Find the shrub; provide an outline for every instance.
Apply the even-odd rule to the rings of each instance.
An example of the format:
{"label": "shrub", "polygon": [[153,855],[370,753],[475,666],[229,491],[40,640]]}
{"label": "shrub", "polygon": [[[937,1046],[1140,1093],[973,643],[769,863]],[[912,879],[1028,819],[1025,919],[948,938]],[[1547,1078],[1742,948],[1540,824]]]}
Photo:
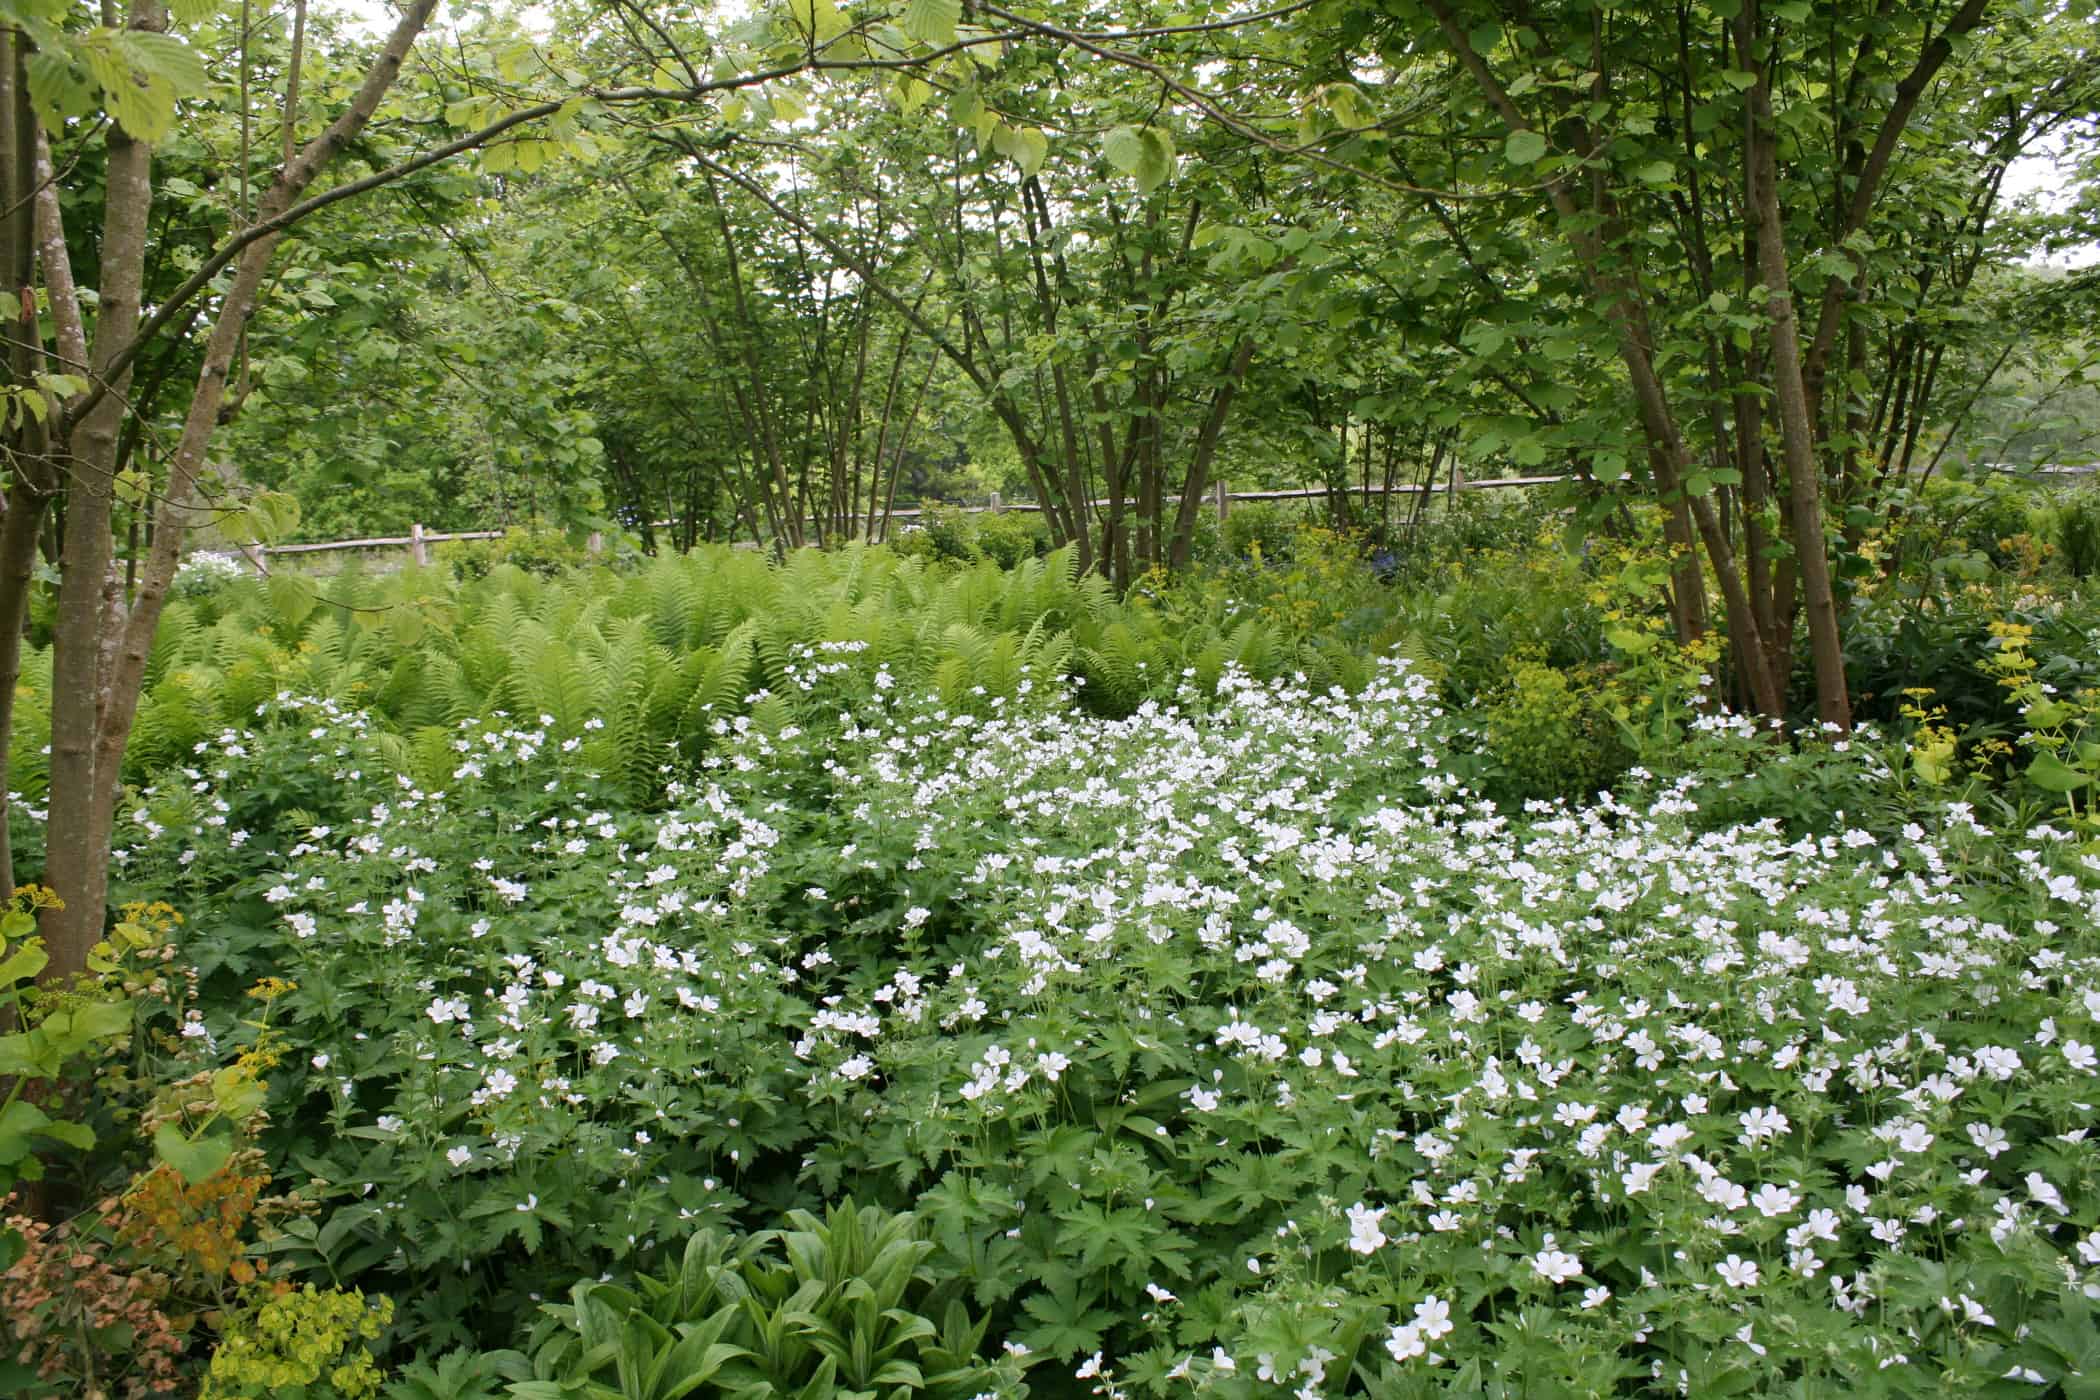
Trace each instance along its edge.
{"label": "shrub", "polygon": [[1486,753],[1499,795],[1520,801],[1533,798],[1587,799],[1610,787],[1631,760],[1605,697],[1595,680],[1573,675],[1548,665],[1520,661],[1511,671],[1507,690],[1485,710]]}
{"label": "shrub", "polygon": [[1220,529],[1222,548],[1231,557],[1246,560],[1278,561],[1289,558],[1298,524],[1298,510],[1280,503],[1257,501],[1233,505]]}
{"label": "shrub", "polygon": [[[509,565],[539,577],[553,577],[567,570],[584,568],[615,561],[612,557],[591,552],[582,538],[559,528],[535,525],[508,527],[498,539],[442,541],[436,547],[435,558],[456,570],[463,579],[485,578],[503,565]],[[625,546],[624,537],[616,537],[615,546],[631,561],[634,556]]]}
{"label": "shrub", "polygon": [[2058,554],[2066,570],[2073,578],[2084,579],[2100,574],[2100,486],[2089,486],[2063,494],[2054,507],[2055,542]]}
{"label": "shrub", "polygon": [[318,1290],[311,1283],[297,1289],[257,1285],[248,1290],[242,1307],[224,1321],[198,1400],[366,1400],[378,1392],[383,1377],[367,1347],[383,1333],[393,1315],[390,1299],[369,1300],[358,1290]]}

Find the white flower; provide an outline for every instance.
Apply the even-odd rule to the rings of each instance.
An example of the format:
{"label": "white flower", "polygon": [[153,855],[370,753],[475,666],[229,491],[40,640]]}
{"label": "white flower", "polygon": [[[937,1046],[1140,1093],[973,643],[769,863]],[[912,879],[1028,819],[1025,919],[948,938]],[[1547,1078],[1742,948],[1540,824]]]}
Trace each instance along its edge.
{"label": "white flower", "polygon": [[1351,1235],[1348,1247],[1359,1254],[1369,1255],[1387,1242],[1387,1238],[1380,1228],[1379,1222],[1387,1212],[1385,1208],[1368,1208],[1362,1201],[1346,1209]]}
{"label": "white flower", "polygon": [[1608,1302],[1612,1295],[1609,1286],[1599,1285],[1585,1288],[1580,1306],[1585,1310],[1593,1310]]}
{"label": "white flower", "polygon": [[1745,1260],[1731,1253],[1724,1261],[1716,1266],[1716,1270],[1725,1284],[1734,1287],[1747,1287],[1755,1285],[1759,1280],[1759,1267],[1756,1262]]}
{"label": "white flower", "polygon": [[1751,1198],[1750,1203],[1766,1218],[1775,1218],[1792,1213],[1800,1205],[1802,1197],[1790,1189],[1766,1182]]}
{"label": "white flower", "polygon": [[2090,1072],[2100,1061],[2100,1053],[2096,1053],[2093,1047],[2074,1039],[2067,1039],[2062,1046],[2062,1053],[2066,1061],[2072,1069]]}
{"label": "white flower", "polygon": [[1547,1248],[1532,1257],[1530,1261],[1532,1269],[1537,1276],[1556,1286],[1580,1275],[1584,1269],[1578,1256],[1555,1248]]}
{"label": "white flower", "polygon": [[447,1159],[454,1168],[464,1168],[471,1160],[473,1155],[471,1149],[464,1146],[455,1146],[446,1153]]}
{"label": "white flower", "polygon": [[1790,1126],[1789,1120],[1785,1114],[1776,1108],[1766,1107],[1750,1110],[1740,1114],[1738,1120],[1742,1128],[1740,1140],[1749,1145],[1784,1134]]}
{"label": "white flower", "polygon": [[1648,1190],[1657,1175],[1662,1171],[1663,1163],[1636,1162],[1630,1165],[1621,1175],[1622,1184],[1628,1196],[1637,1196]]}
{"label": "white flower", "polygon": [[2009,1140],[2003,1130],[1993,1125],[1970,1123],[1967,1129],[1967,1134],[1973,1144],[1993,1159],[2010,1148]]}
{"label": "white flower", "polygon": [[1450,1304],[1431,1294],[1415,1306],[1414,1313],[1415,1324],[1424,1336],[1433,1341],[1440,1339],[1454,1330]]}
{"label": "white flower", "polygon": [[1976,1051],[1976,1061],[1980,1071],[1999,1081],[2009,1080],[2022,1064],[2017,1052],[2009,1048],[1996,1046],[1986,1046]]}
{"label": "white flower", "polygon": [[2060,1214],[2068,1214],[2068,1208],[2059,1190],[2038,1171],[2027,1173],[2024,1182],[2031,1198],[2039,1204],[2046,1206]]}
{"label": "white flower", "polygon": [[1426,1354],[1427,1346],[1419,1327],[1411,1325],[1397,1325],[1391,1329],[1385,1347],[1396,1362],[1405,1362]]}

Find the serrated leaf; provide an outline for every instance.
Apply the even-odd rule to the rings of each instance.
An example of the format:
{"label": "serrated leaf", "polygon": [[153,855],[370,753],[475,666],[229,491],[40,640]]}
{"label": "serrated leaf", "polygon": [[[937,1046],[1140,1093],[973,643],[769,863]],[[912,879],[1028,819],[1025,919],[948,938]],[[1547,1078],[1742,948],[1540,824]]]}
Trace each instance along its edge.
{"label": "serrated leaf", "polygon": [[1533,164],[1544,157],[1548,149],[1545,137],[1537,131],[1526,129],[1511,133],[1505,144],[1505,157],[1511,164],[1525,166]]}
{"label": "serrated leaf", "polygon": [[931,47],[944,47],[954,43],[961,16],[961,0],[908,0],[902,15],[902,28],[914,39]]}
{"label": "serrated leaf", "polygon": [[218,0],[171,0],[170,12],[177,23],[185,25],[201,24],[215,15],[220,9]]}
{"label": "serrated leaf", "polygon": [[824,44],[846,31],[849,26],[847,19],[839,10],[834,0],[787,0],[790,18],[797,30],[811,43]]}
{"label": "serrated leaf", "polygon": [[27,59],[30,95],[48,124],[55,126],[61,124],[64,118],[86,115],[93,108],[95,91],[86,74],[66,56],[48,51],[38,51]]}
{"label": "serrated leaf", "polygon": [[147,31],[126,30],[118,32],[113,42],[121,54],[140,73],[172,83],[175,97],[194,95],[204,90],[207,80],[206,66],[200,53],[179,37]]}

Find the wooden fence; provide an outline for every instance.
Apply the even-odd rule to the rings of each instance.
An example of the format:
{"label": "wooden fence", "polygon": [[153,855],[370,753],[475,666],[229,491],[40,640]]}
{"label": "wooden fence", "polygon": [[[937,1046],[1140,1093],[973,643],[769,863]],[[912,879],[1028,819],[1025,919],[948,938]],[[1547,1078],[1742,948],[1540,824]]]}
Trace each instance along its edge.
{"label": "wooden fence", "polygon": [[[1215,483],[1210,494],[1220,522],[1227,518],[1233,503],[1326,499],[1337,495],[1361,497],[1436,495],[1451,491],[1520,488],[1557,484],[1564,476],[1469,479],[1460,477],[1448,485],[1397,485],[1389,489],[1377,487],[1318,488],[1231,492],[1223,481]],[[431,545],[457,541],[500,539],[507,533],[502,530],[433,532],[417,522],[407,535],[270,546],[241,546],[240,553],[258,574],[268,574],[269,559],[374,550],[407,549],[417,565],[428,565]],[[997,513],[1007,510],[1033,512],[1041,510],[1035,503],[1005,503],[995,491],[984,506],[942,506],[898,509],[888,512],[886,519],[909,521],[930,513]],[[605,537],[596,531],[589,536],[587,546],[592,553],[603,552]],[[1108,506],[1108,501],[1089,501],[1089,508]],[[653,528],[666,528],[675,522],[660,521]]]}

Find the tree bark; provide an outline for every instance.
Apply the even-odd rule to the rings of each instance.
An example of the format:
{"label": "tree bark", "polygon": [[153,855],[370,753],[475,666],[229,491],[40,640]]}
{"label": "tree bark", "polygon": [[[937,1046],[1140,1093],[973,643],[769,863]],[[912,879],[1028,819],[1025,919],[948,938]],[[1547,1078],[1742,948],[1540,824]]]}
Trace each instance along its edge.
{"label": "tree bark", "polygon": [[[109,825],[95,815],[105,783],[98,769],[98,728],[107,690],[101,673],[104,594],[113,552],[112,521],[114,462],[130,369],[111,375],[111,365],[138,328],[152,198],[150,146],[114,122],[109,135],[96,322],[87,374],[107,391],[77,423],[64,447],[67,485],[57,616],[54,623],[50,782],[45,880],[67,905],[44,915],[43,925],[52,959],[45,975],[58,978],[84,967],[87,948],[100,937],[104,921],[108,849],[95,835]],[[136,0],[127,23],[132,30],[158,32],[166,28],[166,15],[153,0]]]}
{"label": "tree bark", "polygon": [[1735,22],[1740,61],[1748,64],[1756,80],[1746,94],[1746,144],[1751,212],[1757,227],[1757,254],[1769,321],[1774,392],[1804,606],[1807,611],[1819,721],[1849,731],[1851,714],[1822,510],[1822,484],[1817,458],[1815,427],[1806,382],[1786,248],[1784,219],[1778,201],[1776,136],[1773,127],[1770,65],[1756,56],[1764,33],[1759,0],[1744,0]]}
{"label": "tree bark", "polygon": [[[105,922],[110,842],[121,771],[154,635],[197,503],[196,486],[225,399],[227,371],[259,299],[270,260],[284,233],[280,226],[246,243],[234,264],[235,274],[220,302],[158,510],[150,550],[128,610],[106,611],[94,560],[106,576],[110,551],[110,482],[75,479],[68,507],[68,568],[61,590],[61,617],[55,641],[55,700],[49,878],[67,907],[46,913],[43,926],[52,962],[44,975],[58,978],[81,969]],[[94,359],[126,352],[138,324],[138,270],[143,268],[145,226],[151,203],[149,150],[118,130],[112,133],[101,296]],[[398,76],[402,63],[435,8],[436,0],[411,0],[346,108],[279,171],[257,210],[258,226],[277,220],[364,128]],[[74,433],[89,452],[103,451],[102,415],[107,415],[107,448],[112,452],[124,398],[111,391],[84,416]],[[164,21],[149,0],[141,0],[132,22]],[[67,750],[60,753],[58,711],[67,711]],[[76,522],[93,521],[79,536],[79,565],[73,564]],[[92,688],[68,688],[84,677]]]}

